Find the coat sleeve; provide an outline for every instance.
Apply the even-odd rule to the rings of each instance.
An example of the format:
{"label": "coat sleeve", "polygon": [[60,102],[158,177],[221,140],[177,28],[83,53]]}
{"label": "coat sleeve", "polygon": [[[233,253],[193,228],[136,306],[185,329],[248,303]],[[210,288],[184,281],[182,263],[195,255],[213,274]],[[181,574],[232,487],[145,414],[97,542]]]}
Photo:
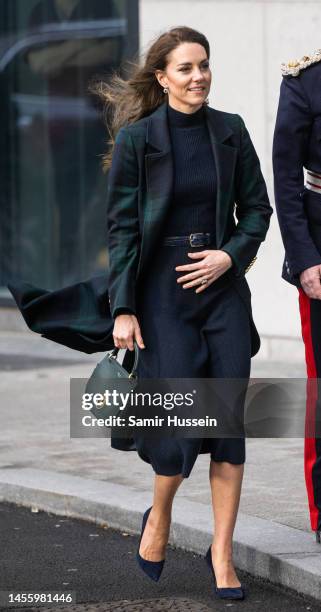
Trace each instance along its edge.
{"label": "coat sleeve", "polygon": [[136,313],[135,297],[136,287],[136,278],[139,256],[140,239],[138,213],[138,195],[139,185],[137,156],[129,129],[121,128],[116,136],[108,182],[107,215],[108,248],[109,256],[109,293],[110,307],[113,318],[117,315],[117,310],[122,309]]}
{"label": "coat sleeve", "polygon": [[308,147],[310,131],[313,119],[307,98],[301,82],[300,77],[284,77],[281,85],[279,102],[273,142],[273,160],[274,184],[276,208],[290,274],[297,277],[303,270],[321,263],[321,258],[312,239],[309,231],[308,222],[304,207],[303,195],[304,187],[304,174],[303,169]]}
{"label": "coat sleeve", "polygon": [[222,250],[228,253],[232,259],[236,276],[241,278],[251,266],[261,243],[265,238],[269,226],[272,209],[270,205],[265,182],[261,170],[259,160],[247,129],[242,118],[238,116],[240,124],[240,153],[236,180],[235,203],[235,214],[237,221],[236,227],[227,243],[222,246]]}

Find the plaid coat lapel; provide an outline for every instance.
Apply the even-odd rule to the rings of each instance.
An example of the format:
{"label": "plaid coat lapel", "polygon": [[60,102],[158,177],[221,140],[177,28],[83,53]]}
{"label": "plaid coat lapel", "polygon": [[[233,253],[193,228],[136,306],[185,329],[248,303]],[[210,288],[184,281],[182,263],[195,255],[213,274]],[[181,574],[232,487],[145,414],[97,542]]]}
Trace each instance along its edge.
{"label": "plaid coat lapel", "polygon": [[206,116],[208,128],[216,166],[217,182],[216,221],[216,244],[217,248],[221,247],[224,241],[224,237],[228,215],[233,199],[233,186],[237,155],[237,148],[225,143],[233,134],[233,130],[224,121],[217,111],[211,107],[206,107]]}
{"label": "plaid coat lapel", "polygon": [[146,137],[146,148],[149,152],[145,154],[146,194],[146,200],[144,208],[144,215],[141,250],[141,264],[147,263],[149,255],[161,232],[171,200],[172,194],[174,166],[170,136],[167,115],[167,102],[158,107],[155,112],[150,115],[147,126]]}

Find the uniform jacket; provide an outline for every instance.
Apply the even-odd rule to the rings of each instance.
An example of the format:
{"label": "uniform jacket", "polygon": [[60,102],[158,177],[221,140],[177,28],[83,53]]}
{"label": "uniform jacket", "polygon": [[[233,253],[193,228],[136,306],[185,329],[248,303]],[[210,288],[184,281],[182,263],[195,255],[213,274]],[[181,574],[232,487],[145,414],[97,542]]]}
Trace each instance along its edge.
{"label": "uniform jacket", "polygon": [[279,102],[273,142],[273,159],[275,200],[278,217],[285,250],[285,256],[282,275],[288,282],[300,286],[299,275],[303,270],[321,263],[321,195],[306,189],[304,185],[304,168],[321,173],[321,62],[304,69],[296,76],[284,76],[281,85]]}
{"label": "uniform jacket", "polygon": [[[110,265],[108,276],[99,276],[53,292],[47,292],[28,284],[12,283],[8,286],[30,328],[55,341],[88,353],[106,350],[113,347],[112,337],[113,319],[118,308],[127,308],[135,312],[136,307],[135,296],[138,280],[142,279],[147,265],[152,259],[171,201],[173,178],[173,161],[167,116],[167,101],[150,115],[121,129],[117,134],[109,176],[108,197],[108,242]],[[250,290],[244,276],[254,260],[260,244],[265,238],[272,212],[258,158],[247,130],[241,117],[206,107],[206,118],[213,150],[218,180],[216,211],[216,246],[229,253],[233,261],[233,267],[227,272],[249,311],[252,329],[252,355],[258,351],[260,344],[259,337],[252,319]],[[236,225],[234,212],[238,221]]]}

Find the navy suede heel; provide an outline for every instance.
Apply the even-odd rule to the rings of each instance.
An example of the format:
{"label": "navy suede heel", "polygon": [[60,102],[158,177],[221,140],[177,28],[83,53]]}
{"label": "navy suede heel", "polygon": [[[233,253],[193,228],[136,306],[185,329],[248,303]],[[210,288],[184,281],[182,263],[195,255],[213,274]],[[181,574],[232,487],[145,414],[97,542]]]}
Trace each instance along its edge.
{"label": "navy suede heel", "polygon": [[152,506],[146,510],[143,517],[141,534],[137,551],[136,558],[141,569],[153,580],[157,582],[159,579],[162,572],[165,561],[165,559],[157,562],[150,561],[143,559],[139,553],[139,549],[142,538],[149,514],[152,508]]}
{"label": "navy suede heel", "polygon": [[215,583],[215,594],[222,599],[243,600],[245,597],[245,592],[243,586],[231,588],[228,587],[224,588],[218,588],[216,585],[216,579],[214,570],[212,562],[211,550],[211,546],[210,546],[205,556],[206,562],[211,570]]}

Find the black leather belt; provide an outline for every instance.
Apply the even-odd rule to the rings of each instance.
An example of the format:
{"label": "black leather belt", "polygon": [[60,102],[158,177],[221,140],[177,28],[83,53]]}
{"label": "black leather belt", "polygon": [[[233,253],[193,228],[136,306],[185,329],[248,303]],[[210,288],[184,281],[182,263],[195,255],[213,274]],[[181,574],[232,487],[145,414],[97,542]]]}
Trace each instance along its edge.
{"label": "black leather belt", "polygon": [[164,238],[163,244],[166,246],[188,246],[193,247],[206,246],[213,243],[214,239],[213,234],[207,233],[198,232],[196,233],[192,233],[187,236],[169,236]]}

